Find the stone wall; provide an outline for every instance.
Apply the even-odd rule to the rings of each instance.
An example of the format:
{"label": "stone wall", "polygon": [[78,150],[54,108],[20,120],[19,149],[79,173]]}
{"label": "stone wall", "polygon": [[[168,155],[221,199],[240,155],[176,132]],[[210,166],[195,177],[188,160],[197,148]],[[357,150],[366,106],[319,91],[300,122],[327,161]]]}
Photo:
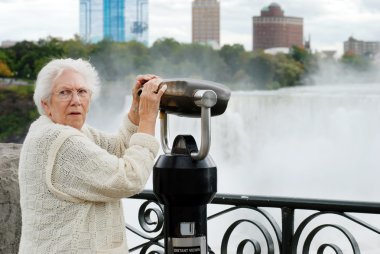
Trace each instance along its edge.
{"label": "stone wall", "polygon": [[19,156],[21,145],[9,143],[0,143],[0,229],[0,253],[8,254],[13,254],[18,252],[18,249],[21,232],[21,212],[19,202],[18,169]]}

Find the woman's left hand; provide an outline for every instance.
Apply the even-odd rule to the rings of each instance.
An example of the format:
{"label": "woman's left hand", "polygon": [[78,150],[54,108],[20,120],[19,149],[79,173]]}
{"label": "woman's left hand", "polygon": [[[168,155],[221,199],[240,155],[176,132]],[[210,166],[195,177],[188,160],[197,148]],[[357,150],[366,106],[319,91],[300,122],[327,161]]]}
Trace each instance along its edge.
{"label": "woman's left hand", "polygon": [[138,93],[145,83],[152,79],[159,77],[159,76],[152,74],[146,74],[142,75],[138,75],[136,78],[136,82],[132,90],[132,102],[131,107],[128,114],[129,119],[133,124],[138,125],[139,125],[140,120],[139,113],[139,105],[140,99]]}
{"label": "woman's left hand", "polygon": [[140,96],[139,109],[139,120],[140,118],[139,126],[137,132],[146,133],[155,136],[155,128],[156,120],[158,115],[160,102],[162,96],[165,92],[167,88],[167,85],[162,83],[162,78],[154,78],[145,83]]}

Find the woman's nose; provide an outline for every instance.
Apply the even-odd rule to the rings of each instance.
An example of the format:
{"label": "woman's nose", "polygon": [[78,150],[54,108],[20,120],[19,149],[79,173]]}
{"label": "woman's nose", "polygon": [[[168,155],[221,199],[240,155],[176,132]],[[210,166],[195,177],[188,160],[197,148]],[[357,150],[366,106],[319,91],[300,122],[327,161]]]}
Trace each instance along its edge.
{"label": "woman's nose", "polygon": [[73,92],[72,94],[71,103],[81,104],[81,101],[79,96],[77,92]]}

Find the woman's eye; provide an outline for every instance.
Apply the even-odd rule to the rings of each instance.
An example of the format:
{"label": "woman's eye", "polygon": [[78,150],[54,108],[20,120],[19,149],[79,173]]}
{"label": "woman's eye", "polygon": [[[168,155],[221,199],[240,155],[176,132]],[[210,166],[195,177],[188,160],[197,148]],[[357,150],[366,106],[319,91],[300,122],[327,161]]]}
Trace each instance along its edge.
{"label": "woman's eye", "polygon": [[71,91],[69,90],[63,90],[59,92],[59,95],[65,96],[70,95]]}
{"label": "woman's eye", "polygon": [[78,89],[78,94],[81,95],[87,95],[88,91],[84,89],[80,89],[79,91]]}

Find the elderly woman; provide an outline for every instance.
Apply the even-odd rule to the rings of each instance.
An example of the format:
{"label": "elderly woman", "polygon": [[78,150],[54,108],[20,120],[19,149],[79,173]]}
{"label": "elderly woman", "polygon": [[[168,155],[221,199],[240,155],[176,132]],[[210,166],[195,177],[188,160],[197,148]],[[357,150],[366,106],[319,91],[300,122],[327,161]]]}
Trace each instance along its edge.
{"label": "elderly woman", "polygon": [[[85,124],[91,100],[98,91],[98,76],[96,70],[86,60],[58,59],[50,62],[41,70],[37,78],[34,99],[36,105],[41,116],[31,125],[21,151],[19,169],[20,199],[22,214],[22,230],[19,253],[128,253],[126,242],[125,226],[121,199],[133,195],[142,191],[150,175],[159,146],[154,134],[160,99],[166,87],[159,88],[160,78],[154,75],[142,75],[137,77],[133,92],[131,109],[125,118],[118,133],[114,135],[103,133]],[[142,87],[142,92],[139,97],[136,92]]]}

